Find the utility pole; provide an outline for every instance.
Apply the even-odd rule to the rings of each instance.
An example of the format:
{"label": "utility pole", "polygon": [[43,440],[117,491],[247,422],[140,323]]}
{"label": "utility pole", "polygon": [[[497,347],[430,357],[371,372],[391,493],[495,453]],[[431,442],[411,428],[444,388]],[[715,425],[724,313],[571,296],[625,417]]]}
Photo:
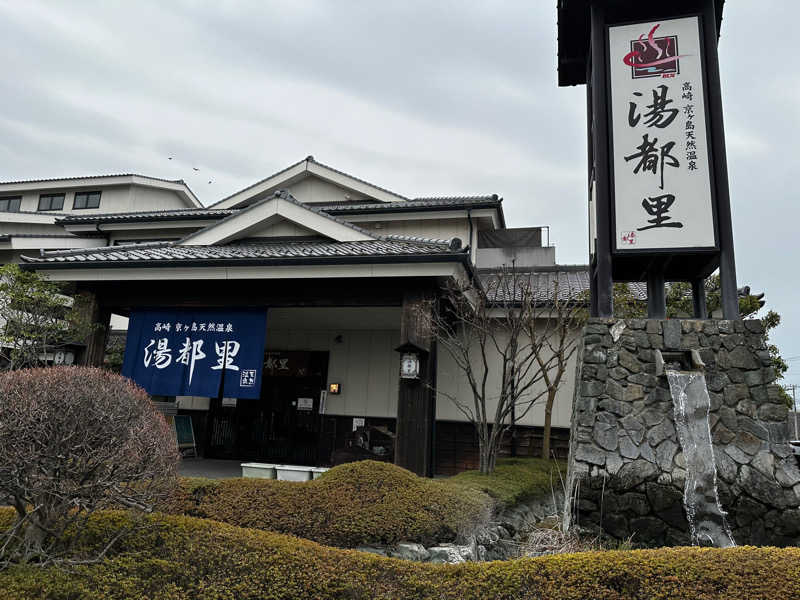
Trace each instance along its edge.
{"label": "utility pole", "polygon": [[795,434],[794,439],[799,441],[800,437],[800,433],[798,433],[798,410],[796,398],[796,394],[797,384],[788,384],[782,387],[786,390],[791,390],[792,393],[793,405],[792,415],[794,423],[794,428]]}

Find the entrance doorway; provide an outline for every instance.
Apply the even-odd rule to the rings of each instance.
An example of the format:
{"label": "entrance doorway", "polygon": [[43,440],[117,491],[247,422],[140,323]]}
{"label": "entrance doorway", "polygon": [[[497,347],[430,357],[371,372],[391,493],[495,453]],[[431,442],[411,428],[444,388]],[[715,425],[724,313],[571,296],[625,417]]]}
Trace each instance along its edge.
{"label": "entrance doorway", "polygon": [[325,389],[327,378],[328,352],[286,352],[268,351],[265,356],[260,399],[212,399],[210,409],[208,446],[206,455],[210,457],[249,460],[282,464],[317,465],[321,457],[319,452],[321,423],[320,406],[321,392]]}

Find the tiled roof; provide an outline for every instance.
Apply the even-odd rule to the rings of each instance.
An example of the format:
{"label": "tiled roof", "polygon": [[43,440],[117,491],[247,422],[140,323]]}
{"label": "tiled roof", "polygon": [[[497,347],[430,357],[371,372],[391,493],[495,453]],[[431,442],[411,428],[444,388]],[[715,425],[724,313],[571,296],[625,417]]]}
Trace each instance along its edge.
{"label": "tiled roof", "polygon": [[[425,210],[471,208],[479,206],[500,206],[503,200],[494,195],[489,196],[443,197],[416,198],[408,201],[387,203],[377,202],[336,203],[324,204],[302,203],[305,207],[335,215],[340,215],[376,212],[385,213]],[[57,223],[66,224],[105,223],[184,220],[196,220],[224,218],[244,209],[220,209],[206,208],[114,213],[98,213],[90,215],[65,215],[57,219]]]}
{"label": "tiled roof", "polygon": [[240,209],[210,209],[188,208],[182,209],[112,213],[96,213],[91,215],[81,214],[77,215],[69,214],[57,219],[57,223],[66,224],[90,223],[99,222],[128,222],[158,220],[184,220],[221,218],[239,212]]}
{"label": "tiled roof", "polygon": [[150,263],[155,265],[164,262],[208,262],[276,260],[344,258],[349,257],[387,257],[451,255],[466,255],[451,246],[450,241],[400,236],[386,236],[382,239],[362,241],[340,242],[325,240],[299,241],[255,242],[250,241],[217,246],[181,246],[171,242],[158,242],[138,245],[66,250],[55,252],[43,252],[41,257],[22,257],[25,262],[40,264],[106,265],[110,263]]}
{"label": "tiled roof", "polygon": [[333,214],[363,213],[378,212],[397,212],[445,208],[443,209],[473,208],[477,206],[500,206],[502,200],[496,194],[484,196],[442,197],[422,197],[404,202],[378,203],[371,202],[357,203],[327,204],[317,205],[320,209]]}
{"label": "tiled roof", "polygon": [[[517,274],[517,288],[515,292],[515,300],[519,301],[522,297],[522,290],[531,285],[535,291],[537,301],[546,302],[552,299],[557,282],[560,300],[585,298],[588,302],[588,295],[590,282],[589,267],[585,265],[556,265],[552,267],[538,267],[530,271],[520,270]],[[510,302],[512,295],[511,285],[504,289],[497,287],[497,269],[480,270],[478,274],[482,284],[491,298],[498,302]],[[647,282],[627,282],[632,298],[643,302],[647,300]]]}
{"label": "tiled roof", "polygon": [[497,276],[498,270],[483,270],[479,272],[480,281],[492,301],[501,303],[521,301],[524,290],[532,289],[535,295],[535,299],[540,302],[547,302],[552,300],[557,284],[559,300],[577,299],[589,289],[589,274],[588,267],[583,265],[557,265],[553,267],[542,267],[529,271],[519,271],[515,274],[516,286],[506,279],[503,286],[497,285],[501,282]]}
{"label": "tiled roof", "polygon": [[181,179],[173,180],[134,173],[121,173],[117,174],[108,174],[81,176],[58,177],[52,178],[6,181],[0,181],[0,185],[24,184],[31,183],[45,183],[59,181],[70,181],[86,179],[103,179],[119,177],[136,177],[169,183],[181,184],[185,185],[185,181]]}

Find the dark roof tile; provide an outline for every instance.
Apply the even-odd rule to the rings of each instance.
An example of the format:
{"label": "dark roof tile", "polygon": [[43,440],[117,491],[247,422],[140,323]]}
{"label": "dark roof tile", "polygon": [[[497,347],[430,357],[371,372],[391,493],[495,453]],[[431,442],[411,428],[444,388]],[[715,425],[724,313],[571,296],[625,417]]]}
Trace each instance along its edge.
{"label": "dark roof tile", "polygon": [[[585,265],[556,265],[551,267],[539,267],[529,271],[521,270],[517,273],[518,286],[513,295],[510,287],[503,289],[497,286],[498,280],[496,276],[500,271],[496,269],[488,269],[480,270],[478,274],[481,283],[491,299],[498,302],[511,302],[512,294],[516,302],[522,298],[522,291],[527,285],[531,285],[535,291],[536,301],[545,302],[551,300],[557,283],[560,300],[577,299],[584,295],[588,300],[589,284],[589,267]],[[634,300],[647,301],[647,287],[645,282],[627,282]]]}
{"label": "dark roof tile", "polygon": [[83,176],[75,176],[35,179],[7,181],[0,181],[0,185],[24,184],[31,183],[45,183],[59,181],[71,181],[85,179],[103,179],[119,177],[131,177],[133,176],[168,183],[173,183],[186,185],[185,181],[181,179],[173,180],[134,173],[119,173],[117,174],[103,174]]}
{"label": "dark roof tile", "polygon": [[121,246],[71,250],[54,252],[44,252],[41,257],[22,257],[27,262],[40,265],[73,263],[78,264],[97,263],[181,261],[207,261],[314,258],[351,257],[365,257],[460,254],[450,250],[450,241],[421,238],[409,239],[386,236],[382,239],[365,241],[343,242],[315,240],[311,241],[245,242],[216,246],[180,246],[172,242],[158,242],[128,246]]}
{"label": "dark roof tile", "polygon": [[[477,206],[500,206],[503,200],[495,195],[487,196],[443,197],[417,198],[412,200],[387,203],[375,202],[363,202],[353,203],[349,202],[325,204],[301,203],[306,207],[333,215],[341,215],[378,212],[385,213],[445,209],[473,208]],[[68,215],[58,218],[57,222],[65,225],[72,224],[127,222],[219,219],[227,217],[244,209],[227,209],[188,209],[114,213],[99,213],[91,215]]]}

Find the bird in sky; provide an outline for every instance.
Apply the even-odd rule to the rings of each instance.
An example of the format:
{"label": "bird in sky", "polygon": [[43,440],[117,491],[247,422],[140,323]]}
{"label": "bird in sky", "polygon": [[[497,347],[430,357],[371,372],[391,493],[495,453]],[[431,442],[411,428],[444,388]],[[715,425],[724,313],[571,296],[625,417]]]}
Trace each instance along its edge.
{"label": "bird in sky", "polygon": [[198,170],[199,172],[199,168],[195,167],[193,167],[193,170],[197,172]]}

